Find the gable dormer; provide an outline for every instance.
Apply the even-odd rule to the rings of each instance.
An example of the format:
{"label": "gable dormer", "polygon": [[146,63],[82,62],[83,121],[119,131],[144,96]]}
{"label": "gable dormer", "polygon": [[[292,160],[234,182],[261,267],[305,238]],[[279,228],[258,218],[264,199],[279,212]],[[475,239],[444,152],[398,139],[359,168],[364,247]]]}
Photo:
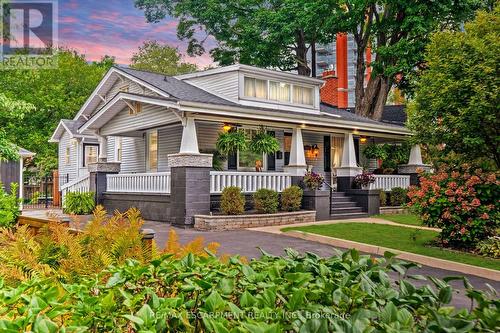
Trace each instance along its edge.
{"label": "gable dormer", "polygon": [[175,77],[218,96],[243,105],[248,106],[312,113],[319,112],[320,98],[319,91],[324,81],[286,72],[282,72],[244,65],[233,65],[185,75]]}

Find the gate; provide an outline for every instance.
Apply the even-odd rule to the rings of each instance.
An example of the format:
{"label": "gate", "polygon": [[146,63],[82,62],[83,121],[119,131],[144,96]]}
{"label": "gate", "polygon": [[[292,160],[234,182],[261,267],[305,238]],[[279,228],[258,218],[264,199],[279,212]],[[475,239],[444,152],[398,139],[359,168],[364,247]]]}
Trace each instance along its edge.
{"label": "gate", "polygon": [[23,178],[23,209],[44,209],[59,208],[61,204],[58,181],[59,182],[57,171],[47,175],[41,175],[37,173],[33,173],[25,172]]}

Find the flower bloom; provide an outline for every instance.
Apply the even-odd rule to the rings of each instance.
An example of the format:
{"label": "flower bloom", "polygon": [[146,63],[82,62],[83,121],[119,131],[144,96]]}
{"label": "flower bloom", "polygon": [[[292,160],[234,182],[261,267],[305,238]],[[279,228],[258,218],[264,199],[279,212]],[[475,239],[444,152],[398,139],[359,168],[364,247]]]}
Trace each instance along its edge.
{"label": "flower bloom", "polygon": [[480,200],[478,198],[474,198],[471,202],[471,206],[475,207],[479,207],[481,204]]}

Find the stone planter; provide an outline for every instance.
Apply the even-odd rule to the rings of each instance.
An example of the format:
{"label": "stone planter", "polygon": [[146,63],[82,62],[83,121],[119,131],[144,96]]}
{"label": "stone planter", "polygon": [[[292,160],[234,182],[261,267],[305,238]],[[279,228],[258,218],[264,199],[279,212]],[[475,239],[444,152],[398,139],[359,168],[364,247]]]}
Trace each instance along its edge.
{"label": "stone planter", "polygon": [[330,191],[326,190],[304,190],[303,194],[302,205],[303,208],[309,210],[316,210],[316,221],[330,220]]}
{"label": "stone planter", "polygon": [[196,230],[211,231],[219,231],[270,226],[315,222],[315,218],[316,212],[312,211],[300,211],[296,212],[281,212],[273,214],[254,214],[232,215],[194,215],[194,227]]}

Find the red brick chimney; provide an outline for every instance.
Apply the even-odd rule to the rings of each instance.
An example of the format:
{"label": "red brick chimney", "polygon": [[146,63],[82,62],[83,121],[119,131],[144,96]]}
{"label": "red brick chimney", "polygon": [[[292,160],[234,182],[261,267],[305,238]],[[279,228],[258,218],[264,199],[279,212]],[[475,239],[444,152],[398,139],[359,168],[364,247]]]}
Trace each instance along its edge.
{"label": "red brick chimney", "polygon": [[320,91],[320,97],[321,101],[327,104],[334,106],[338,106],[338,79],[336,75],[334,70],[325,70],[322,74],[322,78],[325,82]]}

